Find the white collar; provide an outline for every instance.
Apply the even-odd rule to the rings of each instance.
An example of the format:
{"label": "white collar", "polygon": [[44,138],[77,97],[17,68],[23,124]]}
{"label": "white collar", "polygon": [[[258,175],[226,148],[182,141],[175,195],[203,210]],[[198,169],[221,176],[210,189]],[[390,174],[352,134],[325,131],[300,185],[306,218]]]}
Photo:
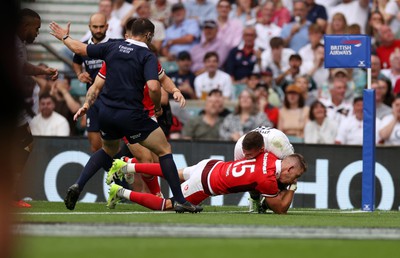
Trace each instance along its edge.
{"label": "white collar", "polygon": [[[101,41],[96,44],[107,42],[109,39],[107,35],[102,41]],[[92,40],[92,37],[90,37],[89,41],[88,39],[88,44],[95,44],[97,43],[94,43]]]}
{"label": "white collar", "polygon": [[277,179],[279,179],[281,173],[282,165],[282,160],[276,160],[275,164],[276,170],[275,174]]}
{"label": "white collar", "polygon": [[126,39],[126,42],[139,46],[143,47],[148,48],[147,44],[143,42],[131,39]]}

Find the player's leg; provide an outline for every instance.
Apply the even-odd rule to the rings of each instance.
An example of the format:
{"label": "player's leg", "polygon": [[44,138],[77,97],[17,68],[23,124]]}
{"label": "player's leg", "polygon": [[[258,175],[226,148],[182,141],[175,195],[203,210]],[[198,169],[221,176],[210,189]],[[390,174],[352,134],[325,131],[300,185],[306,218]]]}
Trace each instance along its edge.
{"label": "player's leg", "polygon": [[99,125],[98,102],[96,101],[94,105],[87,111],[86,118],[86,128],[90,145],[91,151],[93,153],[102,148],[102,144]]}
{"label": "player's leg", "polygon": [[[31,152],[33,148],[33,137],[31,133],[30,128],[28,123],[27,123],[17,128],[17,134],[16,132],[18,144],[17,151],[18,162],[14,163],[18,168],[15,170],[19,172],[14,174],[14,180],[12,180],[16,185],[15,189],[19,187],[20,182],[22,173],[24,173],[24,169],[29,157]],[[32,206],[22,200],[17,200],[21,197],[15,195],[17,201],[13,204],[17,207],[22,208],[29,208]],[[17,195],[17,192],[13,194]]]}
{"label": "player's leg", "polygon": [[125,199],[141,205],[150,209],[155,210],[169,210],[173,209],[173,204],[171,199],[165,199],[149,193],[141,193],[129,190],[122,187],[116,184],[113,184],[110,189],[107,204],[108,209],[114,209],[117,202],[121,199]]}
{"label": "player's leg", "polygon": [[159,161],[164,177],[167,181],[170,187],[176,202],[174,204],[177,211],[181,209],[192,212],[197,212],[202,210],[202,207],[193,205],[185,199],[182,193],[180,186],[180,182],[178,173],[175,162],[174,162],[171,151],[171,147],[166,138],[163,132],[159,126],[157,129],[151,132],[151,133],[144,141],[140,142],[142,145],[149,149],[153,152],[159,157]]}
{"label": "player's leg", "polygon": [[78,179],[73,185],[68,188],[67,194],[64,200],[65,205],[68,209],[73,210],[81,192],[86,184],[89,180],[98,170],[102,168],[107,171],[109,170],[111,166],[113,161],[112,157],[118,153],[120,141],[118,140],[103,140],[103,148],[100,149],[93,154],[85,166]]}
{"label": "player's leg", "polygon": [[[138,182],[144,182],[145,186],[146,187],[143,187],[141,192],[149,192],[155,195],[157,195],[161,196],[161,190],[160,185],[158,181],[158,177],[152,175],[143,174],[139,175],[135,175],[135,184]],[[154,163],[152,152],[143,146],[137,143],[133,144],[129,144],[128,147],[130,151],[136,158],[139,163]],[[134,188],[132,189],[140,189],[135,185]],[[147,191],[142,191],[144,190],[149,190]],[[157,160],[158,162],[158,157]]]}
{"label": "player's leg", "polygon": [[99,132],[89,132],[89,131],[87,132],[88,140],[90,145],[90,149],[92,153],[96,152],[98,150],[102,147],[101,136]]}

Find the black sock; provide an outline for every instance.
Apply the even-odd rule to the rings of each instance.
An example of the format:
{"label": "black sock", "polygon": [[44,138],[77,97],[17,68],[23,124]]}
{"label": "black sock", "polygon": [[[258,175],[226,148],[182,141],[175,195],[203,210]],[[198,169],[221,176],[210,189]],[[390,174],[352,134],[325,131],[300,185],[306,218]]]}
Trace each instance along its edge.
{"label": "black sock", "polygon": [[78,179],[76,182],[79,186],[80,191],[82,191],[85,185],[90,179],[93,175],[97,173],[98,170],[102,168],[106,171],[107,171],[111,168],[113,160],[103,149],[100,149],[93,154],[85,166]]}
{"label": "black sock", "polygon": [[186,202],[185,198],[183,196],[181,189],[180,182],[177,169],[172,157],[172,154],[168,154],[161,157],[159,157],[159,161],[162,172],[164,177],[168,183],[170,187],[173,194],[174,198],[177,202],[182,203]]}

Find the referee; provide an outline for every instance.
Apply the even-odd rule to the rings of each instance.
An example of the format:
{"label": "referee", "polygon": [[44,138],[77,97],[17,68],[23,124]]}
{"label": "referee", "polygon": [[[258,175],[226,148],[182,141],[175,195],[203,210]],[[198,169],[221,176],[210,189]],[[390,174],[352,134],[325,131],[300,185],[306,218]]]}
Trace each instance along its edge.
{"label": "referee", "polygon": [[[149,117],[142,104],[144,86],[147,82],[150,96],[155,106],[154,110],[157,117],[163,113],[160,102],[161,92],[157,69],[157,58],[148,48],[146,44],[151,42],[154,32],[154,25],[147,19],[137,19],[132,26],[132,37],[124,41],[115,41],[93,45],[87,45],[77,40],[73,40],[69,35],[70,23],[65,30],[53,21],[50,25],[51,34],[61,41],[72,51],[76,54],[104,60],[107,65],[107,79],[103,87],[90,87],[87,93],[85,102],[74,118],[84,115],[97,98],[99,99],[99,124],[103,147],[92,155],[85,167],[83,173],[95,173],[102,167],[106,170],[110,169],[113,161],[112,157],[118,153],[120,139],[125,136],[131,144],[139,143],[159,156],[160,166],[164,176],[169,184],[174,196],[174,209],[179,212],[198,212],[202,210],[202,206],[196,206],[185,200],[181,190],[177,169],[172,157],[171,147],[161,129],[156,122]],[[68,209],[74,209],[77,200],[81,191],[79,185],[75,184],[69,188],[65,202]]]}

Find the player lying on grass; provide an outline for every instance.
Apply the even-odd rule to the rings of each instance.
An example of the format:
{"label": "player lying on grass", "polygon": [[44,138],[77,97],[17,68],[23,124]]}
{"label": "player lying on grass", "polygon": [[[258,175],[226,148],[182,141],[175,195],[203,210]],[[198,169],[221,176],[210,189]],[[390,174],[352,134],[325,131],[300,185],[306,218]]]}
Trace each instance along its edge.
{"label": "player lying on grass", "polygon": [[[260,126],[249,132],[256,132],[260,133],[263,137],[264,145],[259,145],[255,138],[248,139],[246,143],[248,145],[244,149],[242,145],[243,140],[246,134],[239,138],[235,145],[234,152],[234,160],[249,159],[256,157],[259,153],[266,152],[270,152],[280,159],[282,159],[289,155],[294,154],[294,149],[289,140],[287,136],[281,131],[277,129],[269,127],[264,126]],[[259,192],[255,191],[251,191],[249,200],[250,212],[265,213],[267,208],[268,208],[263,200],[264,198]],[[278,186],[281,191],[285,189],[289,186],[278,182]],[[291,184],[292,189],[296,189],[298,184]],[[251,139],[253,139],[253,143]]]}
{"label": "player lying on grass", "polygon": [[[290,185],[296,183],[297,179],[306,171],[307,165],[302,155],[298,154],[291,154],[280,161],[274,154],[267,152],[263,152],[251,159],[225,162],[217,160],[206,159],[195,165],[179,170],[179,175],[181,182],[181,188],[185,198],[192,203],[196,205],[211,196],[250,191],[257,191],[265,198],[264,201],[269,208],[274,212],[279,214],[286,213],[291,203],[295,189],[289,186],[289,189],[279,190],[278,183]],[[140,193],[128,190],[114,183],[110,189],[107,206],[114,209],[116,203],[122,198],[127,199],[153,210],[172,210],[174,206],[174,198],[166,199],[145,193]],[[159,164],[128,164],[121,160],[114,160],[113,167],[106,178],[109,185],[112,181],[114,174],[121,178],[126,174],[131,173],[144,173],[156,176],[163,176]],[[243,140],[243,147],[246,151],[247,142],[256,142],[260,143],[259,149],[263,144],[263,138],[261,134],[257,132],[249,132]]]}

